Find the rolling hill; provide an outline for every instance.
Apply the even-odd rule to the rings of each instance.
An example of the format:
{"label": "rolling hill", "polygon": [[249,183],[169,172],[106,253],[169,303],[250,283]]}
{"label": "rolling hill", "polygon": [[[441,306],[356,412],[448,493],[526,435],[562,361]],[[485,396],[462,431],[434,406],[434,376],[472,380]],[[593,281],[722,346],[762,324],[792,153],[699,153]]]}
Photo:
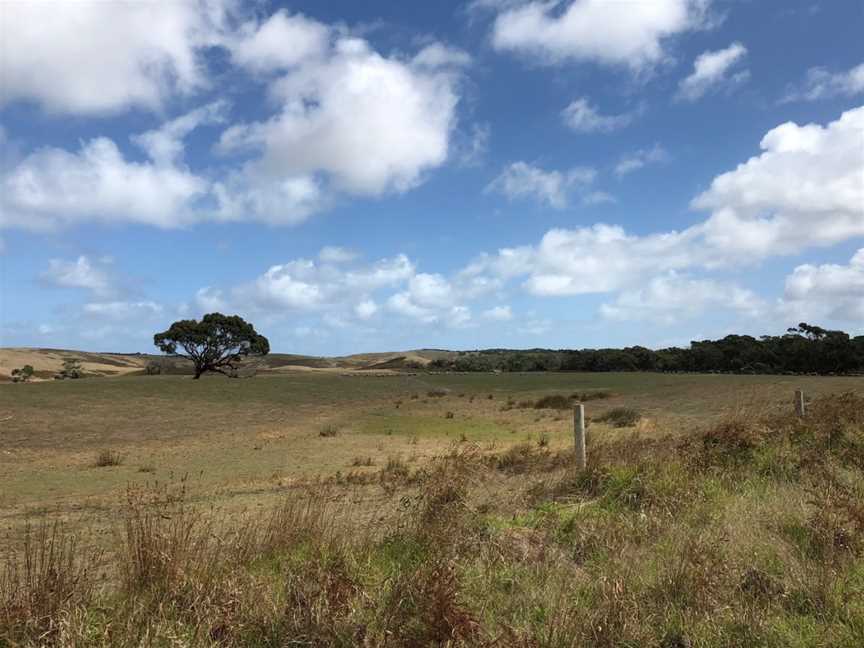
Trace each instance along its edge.
{"label": "rolling hill", "polygon": [[[117,376],[143,373],[150,362],[167,363],[170,373],[187,373],[188,363],[180,359],[169,359],[161,355],[136,353],[131,354],[44,348],[0,348],[0,381],[10,381],[13,369],[29,364],[35,369],[34,380],[50,380],[58,373],[67,359],[77,359],[86,375],[95,377]],[[434,359],[452,357],[456,352],[424,349],[399,352],[385,352],[358,354],[338,357],[320,357],[292,354],[275,353],[253,361],[259,371],[270,372],[304,371],[398,371],[425,366]]]}

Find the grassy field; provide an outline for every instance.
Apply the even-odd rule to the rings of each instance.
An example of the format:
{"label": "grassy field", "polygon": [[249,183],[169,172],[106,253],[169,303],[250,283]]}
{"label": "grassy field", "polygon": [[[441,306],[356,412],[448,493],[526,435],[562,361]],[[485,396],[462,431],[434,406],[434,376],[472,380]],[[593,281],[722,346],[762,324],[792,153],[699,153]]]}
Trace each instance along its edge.
{"label": "grassy field", "polygon": [[[0,575],[0,645],[53,642],[80,645],[255,645],[365,645],[674,646],[864,646],[864,378],[630,374],[518,374],[354,376],[299,372],[243,379],[136,376],[0,386],[0,561],[11,561]],[[28,532],[33,546],[49,546],[50,537],[32,540],[56,521],[63,522],[60,538],[79,538],[63,569],[32,559],[43,571],[25,579],[9,565],[19,564]],[[535,407],[544,396],[585,397],[589,417],[589,471],[577,474],[571,463],[571,410]],[[793,391],[800,387],[813,399],[813,418],[802,422],[791,416]],[[638,420],[623,428],[596,420],[622,408],[636,412]],[[82,574],[58,601],[62,583],[45,583],[59,571]],[[58,538],[50,561],[63,559]]]}
{"label": "grassy field", "polygon": [[[191,474],[197,488],[228,494],[297,479],[328,476],[351,469],[356,458],[370,458],[376,466],[396,455],[415,462],[443,453],[453,442],[493,443],[501,447],[547,435],[553,447],[567,446],[572,431],[568,412],[518,408],[519,403],[547,395],[596,390],[609,391],[610,398],[590,403],[589,414],[598,415],[613,407],[630,406],[645,414],[645,425],[671,430],[697,428],[734,409],[786,407],[799,386],[814,394],[864,388],[863,379],[643,374],[499,374],[366,377],[316,373],[297,373],[240,380],[215,377],[195,382],[184,376],[130,377],[0,386],[0,479],[5,486],[0,493],[0,515],[18,517],[27,512],[99,505],[128,482]],[[95,459],[100,450],[114,452],[123,459],[119,466],[95,467]],[[326,427],[336,430],[336,437],[321,436]],[[598,424],[597,434],[615,433]],[[444,395],[428,396],[437,389]]]}

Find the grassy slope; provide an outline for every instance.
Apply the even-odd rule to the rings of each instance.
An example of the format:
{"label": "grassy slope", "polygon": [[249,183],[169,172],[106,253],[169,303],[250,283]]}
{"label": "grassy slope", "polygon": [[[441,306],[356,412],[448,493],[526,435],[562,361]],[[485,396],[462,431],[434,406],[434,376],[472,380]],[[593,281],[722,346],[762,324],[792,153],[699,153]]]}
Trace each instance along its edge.
{"label": "grassy slope", "polygon": [[[92,376],[111,376],[142,372],[149,362],[167,362],[188,373],[191,369],[185,361],[152,354],[126,354],[39,348],[0,348],[0,382],[11,380],[11,370],[29,364],[35,368],[35,380],[51,380],[60,370],[65,359],[77,359],[86,373]],[[395,369],[404,368],[406,362],[423,365],[436,358],[453,356],[453,352],[433,350],[415,350],[417,351],[371,353],[329,358],[290,354],[274,353],[253,362],[262,371],[282,371],[286,369],[342,370]]]}

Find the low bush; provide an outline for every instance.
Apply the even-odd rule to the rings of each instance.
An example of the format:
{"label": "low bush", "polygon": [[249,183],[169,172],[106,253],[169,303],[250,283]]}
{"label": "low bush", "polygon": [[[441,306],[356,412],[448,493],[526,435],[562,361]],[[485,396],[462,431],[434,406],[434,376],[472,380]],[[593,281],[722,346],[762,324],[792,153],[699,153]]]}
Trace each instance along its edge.
{"label": "low bush", "polygon": [[76,379],[84,377],[84,373],[79,360],[74,358],[68,358],[64,360],[63,366],[59,373],[54,378],[60,380],[67,379]]}
{"label": "low bush", "polygon": [[555,409],[562,410],[572,408],[572,402],[570,397],[558,394],[544,396],[536,401],[533,406],[536,409]]}
{"label": "low bush", "polygon": [[534,462],[535,456],[534,448],[529,443],[522,443],[513,446],[503,453],[499,455],[491,457],[491,461],[495,468],[502,471],[512,473],[522,473],[528,470]]}
{"label": "low bush", "polygon": [[572,394],[571,398],[577,402],[587,402],[591,401],[611,398],[613,394],[611,392],[604,390],[593,390],[591,391],[579,391]]}
{"label": "low bush", "polygon": [[123,458],[121,454],[115,451],[108,449],[103,449],[97,453],[94,462],[94,467],[104,467],[117,466],[123,464]]}
{"label": "low bush", "polygon": [[410,473],[410,470],[407,464],[401,456],[390,456],[381,471],[381,475],[382,479],[403,479],[409,477]]}
{"label": "low bush", "polygon": [[18,383],[19,382],[29,382],[32,378],[35,372],[35,371],[32,365],[27,364],[20,368],[13,369],[11,373],[12,382]]}
{"label": "low bush", "polygon": [[601,415],[593,419],[599,422],[608,423],[617,428],[632,427],[640,420],[642,416],[640,412],[632,408],[624,407],[618,407],[609,410]]}
{"label": "low bush", "polygon": [[319,430],[319,436],[321,437],[330,438],[338,436],[340,432],[340,426],[336,424],[324,424]]}

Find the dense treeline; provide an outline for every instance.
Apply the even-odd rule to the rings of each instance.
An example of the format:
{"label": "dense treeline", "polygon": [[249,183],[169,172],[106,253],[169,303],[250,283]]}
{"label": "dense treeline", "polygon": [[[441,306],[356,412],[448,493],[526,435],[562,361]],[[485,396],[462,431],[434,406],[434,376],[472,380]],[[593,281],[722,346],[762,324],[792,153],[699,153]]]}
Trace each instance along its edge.
{"label": "dense treeline", "polygon": [[535,349],[522,351],[495,349],[461,352],[454,359],[440,359],[431,363],[429,369],[449,371],[586,371],[591,372],[614,371],[709,372],[764,374],[783,373],[846,374],[864,371],[864,336],[853,337],[842,331],[833,331],[802,323],[779,336],[763,336],[759,338],[743,335],[730,335],[718,340],[693,341],[689,348],[673,347],[655,350],[642,347],[566,350]]}

